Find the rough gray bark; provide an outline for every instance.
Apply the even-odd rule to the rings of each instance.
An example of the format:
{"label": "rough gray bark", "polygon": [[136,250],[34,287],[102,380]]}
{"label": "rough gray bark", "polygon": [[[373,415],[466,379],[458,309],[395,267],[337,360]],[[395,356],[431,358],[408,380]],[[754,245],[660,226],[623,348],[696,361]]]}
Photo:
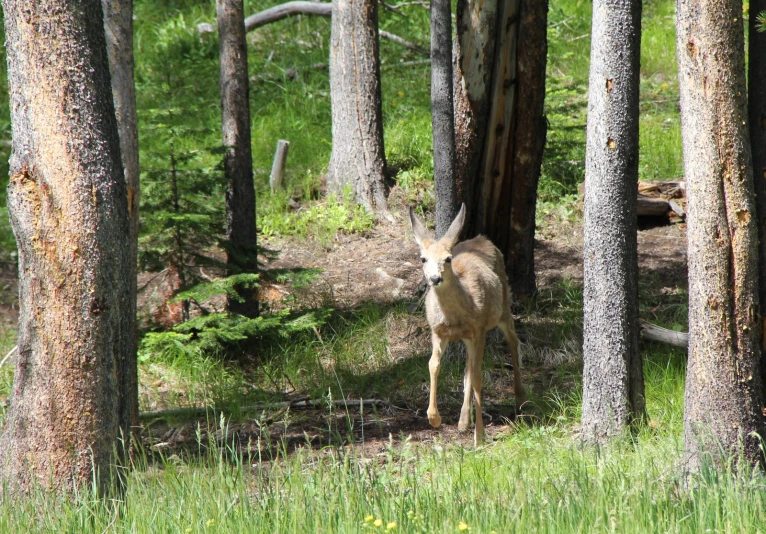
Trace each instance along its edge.
{"label": "rough gray bark", "polygon": [[120,143],[111,90],[101,0],[84,0],[77,2],[3,0],[8,61],[13,143],[7,204],[19,251],[19,349],[8,417],[0,442],[0,471],[4,488],[11,492],[29,491],[36,487],[69,491],[90,486],[96,478],[105,490],[119,445],[119,429],[130,427],[122,407],[123,362],[131,357],[133,331],[131,296],[130,225],[126,185],[120,154]]}
{"label": "rough gray bark", "polygon": [[486,234],[505,255],[507,272],[515,295],[529,295],[535,291],[533,244],[536,198],[546,132],[546,122],[543,114],[545,89],[547,2],[543,0],[519,0],[478,2],[462,0],[458,3],[455,67],[456,176],[458,187],[458,201],[466,203],[469,212],[467,235]]}
{"label": "rough gray bark", "polygon": [[637,214],[640,44],[641,36],[641,0],[595,0],[593,8],[591,61],[590,65],[584,210],[584,254],[583,381],[582,436],[588,442],[602,442],[625,431],[632,422],[643,417],[645,408],[642,360],[639,348],[637,232]]}
{"label": "rough gray bark", "polygon": [[689,352],[685,396],[684,437],[691,470],[708,460],[721,460],[720,453],[740,455],[747,463],[759,460],[758,438],[751,436],[751,432],[763,433],[760,399],[759,345],[761,328],[758,310],[758,248],[750,144],[747,122],[742,2],[738,0],[678,0],[676,24],[682,135],[687,193],[689,300]]}
{"label": "rough gray bark", "polygon": [[341,191],[350,185],[357,202],[374,211],[386,211],[385,160],[383,137],[378,28],[378,15],[377,0],[333,0],[331,33],[330,72],[333,146],[327,174],[327,183],[330,190]]}
{"label": "rough gray bark", "polygon": [[434,172],[436,211],[436,238],[440,237],[447,231],[458,212],[457,189],[455,178],[455,130],[453,96],[452,59],[451,4],[450,0],[432,0],[430,13],[431,31],[431,93]]}
{"label": "rough gray bark", "polygon": [[[232,273],[243,271],[255,271],[257,266],[253,259],[257,242],[256,223],[256,203],[253,179],[247,59],[243,5],[243,0],[216,0],[216,8],[219,32],[220,86],[222,118],[223,144],[226,150],[224,158],[224,170],[227,181],[226,208],[227,263],[232,267]],[[237,288],[245,299],[244,303],[230,297],[228,303],[229,311],[251,316],[258,315],[258,302],[256,292]]]}
{"label": "rough gray bark", "polygon": [[[128,205],[130,219],[131,311],[129,328],[136,332],[137,300],[137,258],[139,225],[140,179],[136,97],[134,75],[133,30],[133,0],[102,0],[112,91],[119,132],[121,155],[127,185]],[[122,392],[121,421],[130,422],[131,427],[120,427],[121,434],[125,436],[124,447],[129,451],[131,435],[138,429],[139,421],[137,360],[138,338],[136,334],[130,337],[132,345],[127,358],[118,363],[124,368],[119,374],[125,378],[121,386]]]}
{"label": "rough gray bark", "polygon": [[[752,0],[750,4],[749,31],[749,58],[748,93],[749,121],[753,166],[754,186],[756,197],[757,216],[756,220],[759,237],[759,295],[759,307],[761,318],[761,383],[766,385],[766,314],[766,268],[766,198],[766,33],[757,31],[756,14],[766,11],[766,0]],[[762,388],[762,405],[766,405],[766,388]]]}

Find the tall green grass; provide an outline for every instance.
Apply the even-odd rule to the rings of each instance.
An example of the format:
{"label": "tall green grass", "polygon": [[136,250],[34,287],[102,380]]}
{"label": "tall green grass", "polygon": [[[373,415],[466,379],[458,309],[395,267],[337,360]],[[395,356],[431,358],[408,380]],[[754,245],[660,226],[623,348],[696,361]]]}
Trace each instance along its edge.
{"label": "tall green grass", "polygon": [[478,450],[463,449],[437,438],[419,445],[406,440],[373,446],[362,442],[328,447],[318,450],[306,449],[265,462],[255,439],[241,444],[228,434],[226,420],[219,421],[220,445],[210,441],[208,452],[200,456],[173,456],[149,462],[143,456],[129,476],[126,495],[111,499],[98,499],[86,493],[69,500],[38,492],[28,498],[0,504],[0,530],[32,532],[481,532],[755,532],[766,528],[766,478],[760,473],[705,472],[688,480],[684,474],[681,438],[684,358],[677,350],[654,350],[646,363],[647,399],[651,421],[636,434],[599,449],[582,447],[577,436],[578,394],[557,399],[557,408],[547,418],[514,424],[499,439]]}

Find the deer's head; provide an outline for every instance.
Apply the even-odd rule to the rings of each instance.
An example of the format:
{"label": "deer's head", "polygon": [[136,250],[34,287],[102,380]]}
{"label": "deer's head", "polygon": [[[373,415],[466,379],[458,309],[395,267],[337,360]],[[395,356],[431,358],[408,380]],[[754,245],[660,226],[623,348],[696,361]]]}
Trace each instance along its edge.
{"label": "deer's head", "polygon": [[453,249],[457,243],[465,221],[465,205],[463,204],[458,214],[451,224],[447,232],[437,241],[434,236],[416,215],[412,207],[410,207],[410,218],[415,239],[420,249],[420,254],[425,278],[429,286],[438,287],[446,280],[450,280],[453,274],[451,265]]}

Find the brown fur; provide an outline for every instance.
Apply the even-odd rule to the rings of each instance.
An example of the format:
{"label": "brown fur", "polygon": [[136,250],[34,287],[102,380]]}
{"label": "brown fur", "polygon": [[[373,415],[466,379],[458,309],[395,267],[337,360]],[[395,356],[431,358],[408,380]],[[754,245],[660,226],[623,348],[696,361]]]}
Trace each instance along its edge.
{"label": "brown fur", "polygon": [[435,240],[411,210],[410,214],[415,238],[421,249],[421,256],[424,260],[424,273],[430,286],[426,299],[426,314],[432,330],[433,351],[429,366],[431,377],[431,388],[428,412],[429,422],[437,428],[441,422],[436,403],[436,393],[441,355],[450,341],[463,340],[468,350],[464,384],[465,388],[464,401],[458,426],[461,431],[467,429],[470,417],[471,391],[476,405],[476,422],[474,438],[477,445],[483,440],[483,422],[481,416],[482,365],[486,333],[497,325],[503,331],[510,348],[514,369],[514,387],[518,405],[523,402],[524,392],[521,381],[517,338],[510,309],[510,293],[502,253],[486,238],[481,236],[456,244],[465,218],[464,206],[448,231],[441,239]]}

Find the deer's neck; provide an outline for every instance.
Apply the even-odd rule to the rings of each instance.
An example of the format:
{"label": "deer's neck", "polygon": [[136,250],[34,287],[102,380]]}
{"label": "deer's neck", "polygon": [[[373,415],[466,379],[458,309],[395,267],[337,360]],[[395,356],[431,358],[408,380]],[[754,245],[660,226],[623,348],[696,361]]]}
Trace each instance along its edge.
{"label": "deer's neck", "polygon": [[458,278],[453,275],[445,279],[441,285],[430,288],[434,293],[434,297],[446,321],[458,320],[467,313],[471,313],[471,300],[467,292]]}

